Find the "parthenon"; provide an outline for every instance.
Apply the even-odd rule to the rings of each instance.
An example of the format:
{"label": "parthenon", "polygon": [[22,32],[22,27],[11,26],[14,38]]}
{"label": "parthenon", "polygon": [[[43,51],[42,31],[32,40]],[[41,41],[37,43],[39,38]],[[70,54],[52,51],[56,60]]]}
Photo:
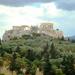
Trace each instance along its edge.
{"label": "parthenon", "polygon": [[18,37],[22,37],[22,35],[29,35],[34,32],[37,33],[48,35],[54,38],[62,38],[64,36],[62,31],[56,30],[53,28],[53,23],[41,23],[39,27],[37,26],[21,25],[22,26],[12,26],[14,27],[10,30],[5,31],[4,36],[3,34],[3,39],[4,41],[7,40],[5,41],[12,39],[10,38]]}

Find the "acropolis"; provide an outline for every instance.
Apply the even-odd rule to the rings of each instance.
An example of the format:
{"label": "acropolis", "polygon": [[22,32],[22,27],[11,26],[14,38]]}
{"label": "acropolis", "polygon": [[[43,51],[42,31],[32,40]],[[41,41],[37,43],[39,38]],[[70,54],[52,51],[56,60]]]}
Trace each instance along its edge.
{"label": "acropolis", "polygon": [[3,41],[7,41],[11,39],[11,38],[18,37],[22,37],[22,35],[30,35],[32,33],[38,33],[48,35],[54,38],[62,38],[64,36],[62,31],[56,30],[53,28],[53,23],[41,23],[39,27],[37,26],[21,25],[22,26],[13,26],[11,30],[9,30],[5,31],[5,32],[3,36]]}

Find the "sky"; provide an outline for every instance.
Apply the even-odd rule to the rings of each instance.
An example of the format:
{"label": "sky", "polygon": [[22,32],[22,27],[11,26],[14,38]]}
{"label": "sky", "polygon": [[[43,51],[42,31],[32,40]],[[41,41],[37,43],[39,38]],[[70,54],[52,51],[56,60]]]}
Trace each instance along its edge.
{"label": "sky", "polygon": [[2,37],[2,36],[6,30],[8,30],[12,28],[12,26],[23,25],[38,25],[43,22],[50,22],[54,23],[55,30],[56,29],[58,28],[63,31],[65,36],[71,36],[75,35],[75,0],[0,0],[0,37]]}

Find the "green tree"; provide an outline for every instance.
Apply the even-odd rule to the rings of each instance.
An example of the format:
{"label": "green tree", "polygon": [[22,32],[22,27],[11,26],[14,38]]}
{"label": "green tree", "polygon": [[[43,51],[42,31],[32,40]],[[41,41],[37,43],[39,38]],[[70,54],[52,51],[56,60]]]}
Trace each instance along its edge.
{"label": "green tree", "polygon": [[53,44],[52,42],[50,51],[51,57],[52,59],[56,59],[58,56],[59,55],[57,50],[55,49],[54,42]]}
{"label": "green tree", "polygon": [[28,49],[26,52],[25,57],[30,61],[31,61],[35,60],[36,54],[32,49]]}
{"label": "green tree", "polygon": [[52,69],[51,68],[51,63],[49,61],[49,56],[50,55],[46,54],[44,59],[43,68],[43,75],[51,75],[52,73],[51,74]]}
{"label": "green tree", "polygon": [[17,46],[15,50],[15,52],[19,53],[20,55],[21,51],[21,50],[19,46]]}
{"label": "green tree", "polygon": [[49,47],[48,43],[48,41],[44,47],[44,53],[46,53],[47,52]]}
{"label": "green tree", "polygon": [[47,42],[43,49],[43,51],[41,53],[41,57],[44,58],[45,58],[46,54],[48,53],[49,55],[48,49],[49,47],[48,42]]}
{"label": "green tree", "polygon": [[74,75],[75,74],[74,65],[75,62],[73,61],[75,60],[73,56],[74,55],[66,55],[63,57],[62,66],[63,72],[67,75]]}
{"label": "green tree", "polygon": [[25,58],[19,58],[19,56],[16,60],[16,65],[15,70],[16,68],[17,74],[21,73],[19,72],[24,73],[23,69],[24,70],[26,66],[26,63]]}
{"label": "green tree", "polygon": [[26,70],[25,75],[31,75],[31,68],[32,66],[31,63],[32,62],[27,59],[26,60],[26,64],[27,62],[25,69],[26,67]]}
{"label": "green tree", "polygon": [[55,75],[64,75],[66,74],[63,74],[62,69],[56,69]]}
{"label": "green tree", "polygon": [[0,46],[2,43],[1,38],[0,40]]}
{"label": "green tree", "polygon": [[3,57],[5,52],[2,45],[0,47],[0,56]]}
{"label": "green tree", "polygon": [[2,68],[4,64],[3,58],[1,56],[0,59],[0,74],[2,69]]}
{"label": "green tree", "polygon": [[15,71],[16,67],[16,59],[17,57],[16,52],[13,52],[11,62],[9,66],[9,69],[12,73],[12,75],[13,75],[13,70],[14,71]]}

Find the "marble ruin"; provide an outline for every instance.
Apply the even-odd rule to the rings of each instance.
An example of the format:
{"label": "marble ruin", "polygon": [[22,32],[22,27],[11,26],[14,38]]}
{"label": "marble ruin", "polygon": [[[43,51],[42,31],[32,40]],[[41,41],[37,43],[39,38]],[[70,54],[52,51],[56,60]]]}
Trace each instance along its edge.
{"label": "marble ruin", "polygon": [[54,30],[53,25],[53,23],[40,23],[42,24],[38,27],[39,26],[31,26],[25,25],[17,26],[13,26],[12,30],[8,30],[4,33],[3,38],[4,41],[8,41],[9,40],[12,38],[17,37],[22,37],[22,35],[30,35],[32,33],[38,33],[48,35],[54,38],[62,38],[64,36],[62,31],[56,30]]}

